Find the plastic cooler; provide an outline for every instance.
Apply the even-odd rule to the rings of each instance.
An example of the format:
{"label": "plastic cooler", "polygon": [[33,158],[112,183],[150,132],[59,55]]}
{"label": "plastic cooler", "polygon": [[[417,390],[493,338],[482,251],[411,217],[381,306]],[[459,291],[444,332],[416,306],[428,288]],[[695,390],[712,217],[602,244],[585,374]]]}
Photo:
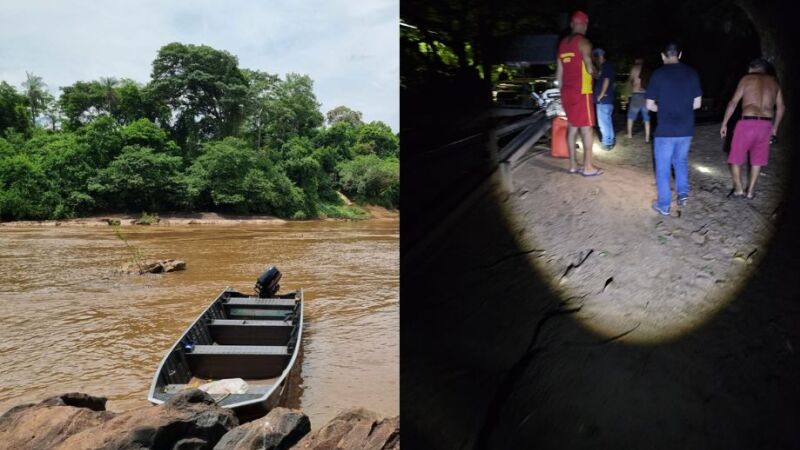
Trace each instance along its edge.
{"label": "plastic cooler", "polygon": [[568,126],[567,119],[561,116],[557,116],[552,119],[551,134],[551,156],[557,158],[568,158],[569,156],[567,141],[567,134]]}

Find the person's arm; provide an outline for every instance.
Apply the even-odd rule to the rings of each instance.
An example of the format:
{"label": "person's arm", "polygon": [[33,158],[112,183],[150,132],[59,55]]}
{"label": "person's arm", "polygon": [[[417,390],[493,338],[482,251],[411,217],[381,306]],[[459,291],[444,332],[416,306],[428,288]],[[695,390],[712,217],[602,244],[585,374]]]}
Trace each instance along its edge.
{"label": "person's arm", "polygon": [[654,76],[647,90],[646,95],[646,106],[649,111],[656,112],[658,111],[658,107],[656,102],[659,97],[660,83],[659,85],[658,77]]}
{"label": "person's arm", "polygon": [[587,71],[590,75],[594,76],[597,71],[594,66],[591,56],[592,47],[590,41],[584,37],[581,37],[579,43],[579,49],[581,53],[583,61]]}
{"label": "person's arm", "polygon": [[720,130],[720,134],[722,138],[725,138],[727,134],[727,125],[740,100],[742,99],[744,90],[744,77],[738,84],[735,92],[733,97],[729,102],[727,106]]}
{"label": "person's arm", "polygon": [[561,88],[562,86],[563,67],[562,64],[560,57],[558,57],[557,64],[557,68],[556,75],[558,87]]}
{"label": "person's arm", "polygon": [[702,107],[702,92],[699,77],[696,71],[693,71],[693,92],[694,96],[693,101],[693,109],[696,110]]}
{"label": "person's arm", "polygon": [[778,130],[779,126],[784,114],[785,110],[785,106],[784,101],[782,95],[782,90],[779,88],[776,101],[776,114],[775,119],[772,130],[772,134],[773,136],[777,135]]}
{"label": "person's arm", "polygon": [[610,82],[609,83],[609,78],[604,78],[602,83],[601,90],[601,91],[598,97],[598,101],[602,99],[605,96],[609,86]]}

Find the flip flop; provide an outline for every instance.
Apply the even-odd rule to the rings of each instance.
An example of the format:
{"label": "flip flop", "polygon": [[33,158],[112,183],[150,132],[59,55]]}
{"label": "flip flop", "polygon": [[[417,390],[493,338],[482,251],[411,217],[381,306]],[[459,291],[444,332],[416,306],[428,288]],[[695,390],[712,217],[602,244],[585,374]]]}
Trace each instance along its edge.
{"label": "flip flop", "polygon": [[575,169],[568,169],[567,173],[568,172],[570,174],[582,174],[582,168],[577,168]]}
{"label": "flip flop", "polygon": [[748,195],[744,197],[748,200],[751,200],[755,198],[756,196],[755,192],[752,196]]}
{"label": "flip flop", "polygon": [[745,193],[744,192],[738,193],[732,190],[729,194],[728,197],[738,198],[742,198],[745,197]]}
{"label": "flip flop", "polygon": [[595,169],[595,171],[590,173],[585,172],[581,172],[581,176],[582,175],[585,177],[591,177],[600,175],[604,173],[602,169]]}

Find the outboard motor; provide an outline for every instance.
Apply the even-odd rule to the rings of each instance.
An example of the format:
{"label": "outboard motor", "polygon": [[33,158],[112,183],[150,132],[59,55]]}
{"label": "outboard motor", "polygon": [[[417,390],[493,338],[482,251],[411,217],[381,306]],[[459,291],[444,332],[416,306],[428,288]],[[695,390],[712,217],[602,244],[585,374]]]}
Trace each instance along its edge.
{"label": "outboard motor", "polygon": [[258,278],[254,289],[260,298],[267,298],[271,297],[279,290],[280,286],[278,284],[282,276],[281,272],[274,266],[269,266]]}

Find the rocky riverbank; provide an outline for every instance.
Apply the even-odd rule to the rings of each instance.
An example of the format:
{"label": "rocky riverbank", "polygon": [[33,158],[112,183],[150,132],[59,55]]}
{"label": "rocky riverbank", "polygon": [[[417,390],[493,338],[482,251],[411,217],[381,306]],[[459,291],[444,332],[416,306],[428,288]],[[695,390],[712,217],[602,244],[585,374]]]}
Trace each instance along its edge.
{"label": "rocky riverbank", "polygon": [[[248,225],[261,224],[278,225],[285,224],[291,221],[272,216],[264,215],[242,215],[222,214],[211,212],[201,212],[197,213],[165,213],[154,216],[152,220],[143,221],[141,215],[121,214],[112,214],[61,220],[22,221],[0,222],[0,227],[60,226],[90,226],[107,227],[113,225],[127,226],[136,225],[171,226],[196,225]],[[364,220],[398,220],[400,211],[390,210],[376,205],[368,205],[363,208],[370,216]],[[326,219],[313,219],[332,221],[352,219],[344,219],[328,218]]]}
{"label": "rocky riverbank", "polygon": [[273,449],[335,449],[394,450],[400,448],[399,417],[385,418],[362,408],[355,408],[343,411],[314,433],[308,418],[302,411],[276,407],[263,418],[241,425],[233,412],[217,405],[211,396],[200,390],[190,390],[177,395],[163,405],[143,407],[120,413],[105,410],[106,398],[79,393],[69,393],[47,399],[39,403],[15,406],[0,416],[0,448],[17,450],[36,449],[80,450],[91,449],[154,449],[193,450],[210,449],[218,450]]}

